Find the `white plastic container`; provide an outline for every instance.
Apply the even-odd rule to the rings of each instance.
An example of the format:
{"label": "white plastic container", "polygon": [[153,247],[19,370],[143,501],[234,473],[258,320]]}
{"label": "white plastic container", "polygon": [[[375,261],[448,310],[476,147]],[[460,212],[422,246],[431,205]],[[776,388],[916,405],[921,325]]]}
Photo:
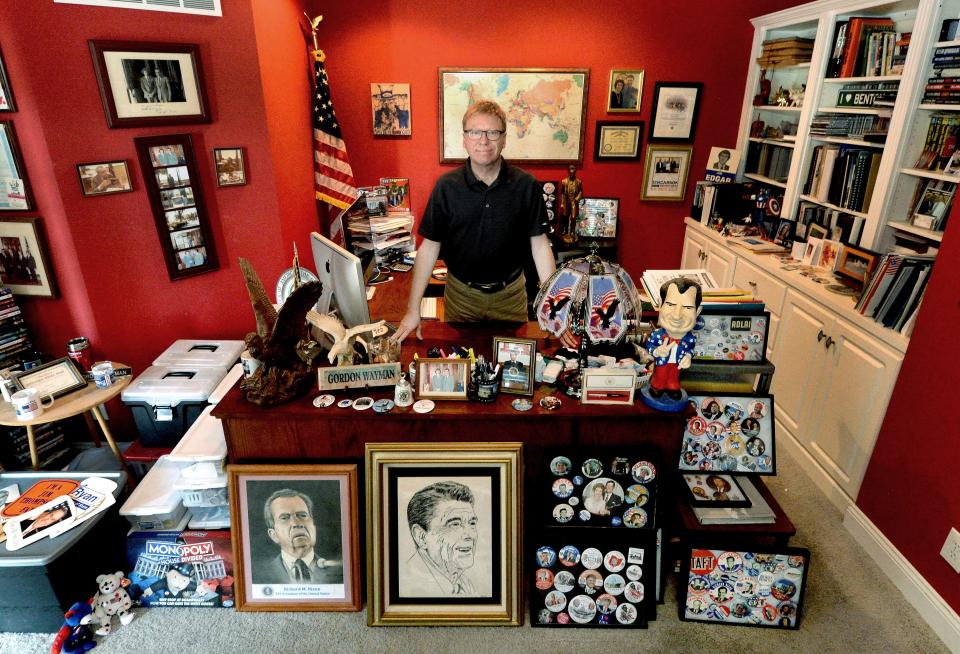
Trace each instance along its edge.
{"label": "white plastic container", "polygon": [[183,504],[189,508],[226,506],[228,502],[227,487],[227,476],[223,474],[217,474],[217,465],[213,462],[200,462],[184,468],[172,486],[181,493]]}
{"label": "white plastic container", "polygon": [[188,525],[190,529],[199,530],[223,529],[231,527],[230,518],[229,506],[225,505],[223,506],[209,507],[194,507],[189,510],[191,516]]}
{"label": "white plastic container", "polygon": [[190,427],[170,454],[168,458],[184,467],[199,463],[212,463],[216,469],[212,476],[224,475],[224,466],[227,454],[227,448],[222,427],[220,420],[211,415],[214,406],[210,405],[204,410]]}
{"label": "white plastic container", "polygon": [[173,529],[183,519],[186,509],[182,502],[180,492],[172,487],[174,483],[180,475],[180,467],[166,456],[162,456],[137,486],[118,512],[130,522],[134,529],[145,530]]}
{"label": "white plastic container", "polygon": [[212,367],[219,368],[226,372],[238,359],[244,348],[243,340],[203,340],[181,339],[176,341],[154,360],[153,365],[158,366]]}

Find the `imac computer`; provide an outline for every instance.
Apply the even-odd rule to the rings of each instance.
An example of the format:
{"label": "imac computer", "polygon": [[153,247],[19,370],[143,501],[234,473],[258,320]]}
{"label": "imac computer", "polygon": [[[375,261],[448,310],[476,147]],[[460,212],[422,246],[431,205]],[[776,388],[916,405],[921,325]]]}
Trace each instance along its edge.
{"label": "imac computer", "polygon": [[348,327],[371,323],[365,287],[365,271],[361,259],[347,250],[316,232],[311,232],[311,244],[317,275],[323,287],[316,309],[320,314],[326,315],[334,311],[344,325]]}

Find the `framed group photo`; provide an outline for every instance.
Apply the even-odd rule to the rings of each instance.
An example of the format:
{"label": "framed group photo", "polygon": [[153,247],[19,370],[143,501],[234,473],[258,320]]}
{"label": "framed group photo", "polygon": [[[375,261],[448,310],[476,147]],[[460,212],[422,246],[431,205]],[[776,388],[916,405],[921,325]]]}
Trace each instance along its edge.
{"label": "framed group photo", "polygon": [[439,71],[439,99],[441,163],[458,163],[466,160],[467,154],[463,144],[463,115],[476,98],[483,98],[497,102],[506,113],[507,119],[503,157],[509,161],[531,164],[566,164],[582,162],[589,80],[589,68],[449,68],[441,67]]}
{"label": "framed group photo", "polygon": [[703,89],[703,83],[683,82],[657,82],[655,86],[653,106],[651,118],[649,139],[651,142],[668,141],[691,143],[694,139],[700,100]]}
{"label": "framed group photo", "polygon": [[463,359],[431,358],[418,359],[418,364],[416,377],[417,383],[417,397],[424,399],[443,400],[466,400],[469,377],[469,360]]}
{"label": "framed group photo", "polygon": [[247,181],[242,147],[232,147],[230,148],[214,148],[213,153],[218,187],[224,187],[245,185]]}
{"label": "framed group photo", "polygon": [[211,116],[204,84],[198,44],[90,40],[88,43],[109,128],[136,127],[211,122]]}
{"label": "framed group photo", "polygon": [[0,279],[14,294],[47,297],[57,297],[58,291],[49,258],[40,219],[32,216],[16,217],[0,217]]}
{"label": "framed group photo", "polygon": [[495,363],[500,365],[502,370],[500,390],[505,393],[528,395],[534,395],[534,379],[536,352],[536,341],[532,339],[494,337],[493,344]]}
{"label": "framed group photo", "polygon": [[597,121],[596,125],[594,161],[631,161],[640,159],[642,144],[642,135],[645,124],[641,121]]}
{"label": "framed group photo", "polygon": [[610,72],[609,87],[609,96],[607,108],[608,113],[639,113],[641,106],[644,73],[643,69],[615,69]]}
{"label": "framed group photo", "polygon": [[522,443],[370,443],[366,444],[368,622],[371,626],[406,625],[518,626],[522,620],[519,581],[520,556]]}
{"label": "framed group photo", "polygon": [[236,606],[238,611],[359,611],[361,607],[357,475],[357,465],[324,464],[302,465],[257,464],[229,466],[229,490],[232,512]]}
{"label": "framed group photo", "polygon": [[122,160],[80,164],[76,165],[82,192],[85,197],[91,197],[129,192],[133,190],[126,161]]}
{"label": "framed group photo", "polygon": [[692,147],[686,146],[656,145],[648,144],[646,151],[646,156],[641,196],[641,200],[659,200],[682,201],[685,195],[686,184],[692,157]]}

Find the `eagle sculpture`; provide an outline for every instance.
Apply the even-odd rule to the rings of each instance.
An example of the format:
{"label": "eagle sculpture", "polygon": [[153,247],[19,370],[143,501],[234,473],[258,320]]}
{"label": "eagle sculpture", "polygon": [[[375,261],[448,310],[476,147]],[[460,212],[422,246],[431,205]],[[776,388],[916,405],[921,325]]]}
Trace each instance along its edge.
{"label": "eagle sculpture", "polygon": [[257,331],[248,334],[245,339],[245,345],[252,356],[262,362],[256,371],[242,382],[240,387],[249,401],[264,407],[271,407],[293,399],[307,392],[314,385],[313,360],[322,351],[319,345],[310,339],[305,315],[316,303],[322,292],[321,282],[309,282],[295,289],[278,311],[273,307],[256,272],[248,261],[241,257],[240,264],[256,319]]}

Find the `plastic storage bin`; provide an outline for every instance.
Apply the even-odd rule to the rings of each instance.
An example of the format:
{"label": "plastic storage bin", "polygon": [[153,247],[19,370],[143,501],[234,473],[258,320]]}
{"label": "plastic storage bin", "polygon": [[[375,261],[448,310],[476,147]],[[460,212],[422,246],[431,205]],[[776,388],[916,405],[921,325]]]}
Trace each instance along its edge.
{"label": "plastic storage bin", "polygon": [[214,367],[222,369],[226,372],[236,362],[244,348],[243,340],[213,340],[209,341],[182,339],[176,341],[154,360],[153,365],[165,367],[177,366],[190,367]]}
{"label": "plastic storage bin", "polygon": [[223,474],[227,451],[224,434],[220,420],[211,415],[214,405],[209,405],[190,427],[176,446],[169,455],[170,460],[176,462],[183,467],[199,463],[211,463],[216,471],[206,476],[217,476]]}
{"label": "plastic storage bin", "polygon": [[228,504],[227,488],[227,478],[225,474],[217,474],[216,466],[213,462],[196,463],[183,470],[180,476],[174,484],[174,488],[180,492],[182,500],[185,506],[192,509],[196,507],[211,507],[224,506]]}
{"label": "plastic storage bin", "polygon": [[135,530],[156,530],[171,529],[177,526],[185,516],[186,508],[182,502],[180,492],[172,487],[182,471],[179,466],[163,455],[143,479],[120,509],[120,514],[128,520]]}
{"label": "plastic storage bin", "polygon": [[191,517],[188,524],[189,528],[196,530],[223,529],[231,527],[229,507],[227,504],[222,506],[204,507],[194,507],[189,510]]}
{"label": "plastic storage bin", "polygon": [[175,445],[208,405],[207,399],[227,372],[223,369],[212,367],[173,367],[151,366],[137,377],[121,394],[121,399],[132,410],[142,444],[147,447],[171,447]]}

